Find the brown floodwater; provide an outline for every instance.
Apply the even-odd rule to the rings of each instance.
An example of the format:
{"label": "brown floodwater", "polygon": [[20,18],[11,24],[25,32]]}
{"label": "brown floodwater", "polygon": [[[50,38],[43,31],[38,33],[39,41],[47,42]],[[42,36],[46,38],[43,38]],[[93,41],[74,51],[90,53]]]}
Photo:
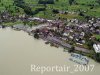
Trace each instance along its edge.
{"label": "brown floodwater", "polygon": [[[42,75],[74,75],[72,74],[77,75],[93,75],[100,74],[100,64],[96,62],[93,60],[89,59],[90,63],[89,61],[89,66],[92,65],[94,65],[94,67],[93,71],[87,71],[89,72],[82,71],[84,72],[77,71],[79,72],[73,72],[74,68],[75,70],[75,65],[79,65],[71,61],[69,61],[70,54],[66,52],[65,51],[64,53],[62,48],[57,48],[49,46],[51,45],[46,45],[44,41],[42,40],[37,40],[33,38],[34,37],[28,35],[28,34],[23,31],[17,31],[10,29],[12,28],[7,28],[5,29],[0,29],[0,75],[41,75],[41,72],[39,70],[38,72],[32,71],[31,73],[31,64],[34,65],[43,66],[47,67],[45,66],[51,66],[49,67],[56,66],[61,66],[63,67],[64,65],[69,66],[71,67],[69,71],[67,72],[62,72],[52,71],[54,72],[48,71],[44,72]],[[91,69],[91,67],[88,68]]]}

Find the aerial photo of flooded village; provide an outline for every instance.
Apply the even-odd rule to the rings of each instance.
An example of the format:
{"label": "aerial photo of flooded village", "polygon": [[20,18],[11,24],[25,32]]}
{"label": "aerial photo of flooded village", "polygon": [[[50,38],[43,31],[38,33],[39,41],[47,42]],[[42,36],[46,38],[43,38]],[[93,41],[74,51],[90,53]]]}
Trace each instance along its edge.
{"label": "aerial photo of flooded village", "polygon": [[100,74],[100,0],[0,0],[0,75],[96,75]]}

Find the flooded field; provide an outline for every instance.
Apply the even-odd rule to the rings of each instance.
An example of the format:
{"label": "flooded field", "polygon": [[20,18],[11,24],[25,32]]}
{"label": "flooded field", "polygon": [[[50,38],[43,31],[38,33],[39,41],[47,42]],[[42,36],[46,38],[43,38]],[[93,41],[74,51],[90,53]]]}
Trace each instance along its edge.
{"label": "flooded field", "polygon": [[[73,62],[69,61],[70,54],[66,52],[63,52],[63,49],[61,48],[50,47],[50,45],[46,45],[44,41],[40,40],[37,40],[33,38],[34,37],[28,35],[28,34],[23,31],[17,31],[10,29],[12,28],[7,28],[5,29],[0,29],[0,75],[41,75],[41,73],[40,71],[36,72],[35,71],[31,71],[31,65],[46,66],[62,66],[62,68],[65,64],[65,66],[69,66],[72,68],[67,72],[56,72],[58,71],[51,72],[47,72],[47,71],[42,74],[43,75],[93,75],[98,74],[100,73],[99,69],[100,71],[100,64],[96,62],[95,61],[90,59],[89,65],[94,65],[94,67],[92,71],[84,72],[86,71],[80,72],[81,71],[74,72],[76,67],[75,66],[75,65],[79,65]],[[91,67],[90,68],[91,70]]]}

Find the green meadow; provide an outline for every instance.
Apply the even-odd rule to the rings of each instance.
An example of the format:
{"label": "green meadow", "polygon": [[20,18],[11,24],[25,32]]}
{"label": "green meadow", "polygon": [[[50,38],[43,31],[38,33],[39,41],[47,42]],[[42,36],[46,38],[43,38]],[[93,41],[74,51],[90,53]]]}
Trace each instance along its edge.
{"label": "green meadow", "polygon": [[[97,0],[75,0],[75,2],[71,5],[69,5],[69,0],[54,0],[55,3],[53,4],[46,4],[46,9],[45,11],[41,11],[36,14],[32,15],[33,16],[45,18],[54,19],[59,17],[64,18],[70,18],[68,19],[74,18],[83,19],[85,18],[77,14],[55,14],[51,11],[54,9],[61,11],[75,12],[79,12],[82,11],[84,15],[95,17],[100,17],[100,6],[98,2],[95,1]],[[25,13],[22,8],[15,5],[14,0],[0,0],[0,12],[5,11],[3,10],[7,10],[9,11],[13,14],[21,14]],[[32,11],[34,11],[39,8],[44,8],[44,5],[42,4],[38,4],[38,1],[40,0],[22,0],[24,1],[26,5],[30,7]]]}

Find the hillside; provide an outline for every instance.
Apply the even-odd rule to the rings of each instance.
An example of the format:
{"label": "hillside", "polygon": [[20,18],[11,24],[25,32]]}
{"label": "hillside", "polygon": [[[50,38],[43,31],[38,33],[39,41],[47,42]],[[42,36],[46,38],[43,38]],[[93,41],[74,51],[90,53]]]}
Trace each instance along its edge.
{"label": "hillside", "polygon": [[10,12],[12,15],[19,14],[17,13],[21,14],[22,13],[23,15],[24,12],[22,8],[18,7],[14,4],[14,0],[0,0],[0,13],[5,12],[3,11],[7,11]]}
{"label": "hillside", "polygon": [[[13,14],[21,14],[26,13],[26,14],[35,16],[45,18],[49,18],[53,19],[61,17],[59,18],[69,18],[69,19],[73,18],[84,19],[84,14],[85,16],[100,17],[100,7],[99,3],[95,0],[72,0],[74,1],[70,6],[69,1],[70,0],[54,0],[54,4],[42,4],[40,3],[39,5],[39,0],[16,0],[18,1],[14,0],[0,0],[0,12],[4,11],[5,10],[11,12]],[[59,11],[61,13],[56,13]],[[70,13],[71,12],[73,13]]]}

